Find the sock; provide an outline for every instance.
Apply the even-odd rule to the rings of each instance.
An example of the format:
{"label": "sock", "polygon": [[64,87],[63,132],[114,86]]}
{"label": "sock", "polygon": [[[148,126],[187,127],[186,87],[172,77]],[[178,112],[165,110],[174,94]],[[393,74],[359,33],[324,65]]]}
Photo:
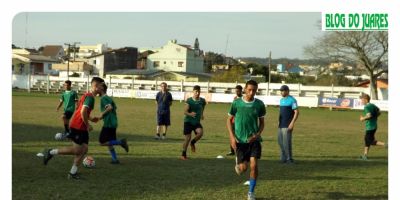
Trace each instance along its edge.
{"label": "sock", "polygon": [[193,145],[197,142],[195,139],[192,139],[191,142],[192,146]]}
{"label": "sock", "polygon": [[256,184],[256,179],[252,178],[250,178],[249,193],[254,193],[254,191]]}
{"label": "sock", "polygon": [[184,157],[188,156],[186,155],[186,151],[182,151],[182,156],[186,156]]}
{"label": "sock", "polygon": [[69,126],[68,128],[69,125],[68,124],[64,124],[65,132],[69,132]]}
{"label": "sock", "polygon": [[117,160],[117,156],[114,148],[110,150],[109,150],[113,161]]}
{"label": "sock", "polygon": [[109,140],[109,145],[113,146],[116,145],[121,145],[121,140],[111,140],[110,142]]}
{"label": "sock", "polygon": [[233,155],[235,153],[234,149],[230,146],[231,152]]}
{"label": "sock", "polygon": [[78,169],[78,168],[74,163],[70,171],[71,174],[76,174]]}
{"label": "sock", "polygon": [[58,153],[58,149],[51,149],[50,152],[51,155],[57,155]]}

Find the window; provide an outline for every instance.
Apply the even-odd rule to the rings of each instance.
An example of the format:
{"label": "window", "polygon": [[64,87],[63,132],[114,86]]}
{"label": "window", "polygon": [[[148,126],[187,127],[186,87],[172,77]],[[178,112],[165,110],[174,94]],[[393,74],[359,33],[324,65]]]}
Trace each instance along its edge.
{"label": "window", "polygon": [[160,61],[154,61],[153,64],[154,69],[155,68],[160,66]]}
{"label": "window", "polygon": [[184,62],[178,62],[178,67],[183,67]]}
{"label": "window", "polygon": [[94,58],[93,63],[94,64],[96,64],[96,60]]}
{"label": "window", "polygon": [[51,70],[52,68],[52,64],[50,62],[48,65],[48,69]]}
{"label": "window", "polygon": [[12,65],[12,72],[14,72],[14,65]]}
{"label": "window", "polygon": [[164,61],[164,65],[166,65],[166,61]]}

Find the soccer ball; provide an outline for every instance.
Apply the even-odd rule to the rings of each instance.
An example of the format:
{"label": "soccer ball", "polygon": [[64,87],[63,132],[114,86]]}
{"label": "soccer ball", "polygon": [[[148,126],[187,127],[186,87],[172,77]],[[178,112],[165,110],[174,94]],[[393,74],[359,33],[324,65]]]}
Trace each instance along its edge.
{"label": "soccer ball", "polygon": [[57,141],[63,140],[63,134],[61,133],[56,133],[55,136],[55,140],[59,140]]}
{"label": "soccer ball", "polygon": [[84,167],[88,168],[92,168],[95,167],[95,161],[93,157],[91,156],[86,156],[83,161],[82,163]]}

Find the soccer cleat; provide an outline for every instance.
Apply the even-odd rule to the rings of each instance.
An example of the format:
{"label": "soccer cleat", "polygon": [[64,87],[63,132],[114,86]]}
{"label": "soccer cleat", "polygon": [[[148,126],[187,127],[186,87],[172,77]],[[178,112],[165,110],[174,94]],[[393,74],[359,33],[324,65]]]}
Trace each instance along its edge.
{"label": "soccer cleat", "polygon": [[195,144],[191,143],[190,144],[191,150],[194,154],[196,151],[196,149]]}
{"label": "soccer cleat", "polygon": [[62,140],[66,139],[69,135],[71,133],[67,132],[64,132],[62,135],[61,140]]}
{"label": "soccer cleat", "polygon": [[367,161],[368,159],[366,155],[361,155],[360,158],[362,160]]}
{"label": "soccer cleat", "polygon": [[114,164],[120,164],[120,161],[118,160],[113,160],[109,163]]}
{"label": "soccer cleat", "polygon": [[161,138],[159,134],[156,134],[154,137],[155,140],[160,140]]}
{"label": "soccer cleat", "polygon": [[126,152],[129,152],[129,147],[126,139],[121,139],[121,147],[124,148]]}
{"label": "soccer cleat", "polygon": [[48,161],[54,156],[50,154],[51,149],[44,149],[43,154],[43,161],[44,165],[47,165]]}
{"label": "soccer cleat", "polygon": [[246,199],[251,200],[256,200],[254,193],[250,192],[248,194],[248,198]]}
{"label": "soccer cleat", "polygon": [[164,136],[163,134],[161,137],[161,140],[165,140],[166,138],[165,134]]}
{"label": "soccer cleat", "polygon": [[73,174],[69,173],[68,174],[68,179],[79,180],[82,178],[78,175],[78,173]]}
{"label": "soccer cleat", "polygon": [[230,152],[225,155],[227,156],[234,156],[236,154],[234,152]]}
{"label": "soccer cleat", "polygon": [[181,155],[180,160],[188,160],[187,156],[182,156]]}

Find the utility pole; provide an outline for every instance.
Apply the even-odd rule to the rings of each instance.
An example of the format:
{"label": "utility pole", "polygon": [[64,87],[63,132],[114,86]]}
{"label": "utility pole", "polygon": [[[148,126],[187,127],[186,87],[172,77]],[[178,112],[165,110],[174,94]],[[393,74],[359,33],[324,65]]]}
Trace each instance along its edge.
{"label": "utility pole", "polygon": [[268,86],[267,91],[268,97],[270,94],[270,90],[269,90],[271,82],[271,50],[269,53],[269,57],[268,72],[269,72],[268,77],[269,75],[268,80]]}
{"label": "utility pole", "polygon": [[79,42],[74,42],[73,44],[67,43],[65,43],[63,44],[68,46],[67,64],[67,80],[69,80],[69,68],[70,52],[70,48],[73,47],[74,49],[74,62],[75,60],[75,56],[76,52],[75,54],[76,45],[81,43]]}

